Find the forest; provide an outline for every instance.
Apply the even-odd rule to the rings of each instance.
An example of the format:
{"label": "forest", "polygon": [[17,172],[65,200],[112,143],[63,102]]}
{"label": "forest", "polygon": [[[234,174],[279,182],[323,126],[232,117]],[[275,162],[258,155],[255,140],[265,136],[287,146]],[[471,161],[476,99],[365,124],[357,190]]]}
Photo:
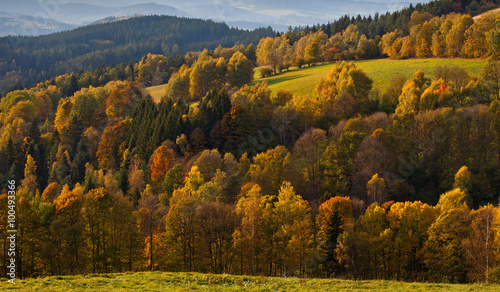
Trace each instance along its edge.
{"label": "forest", "polygon": [[148,53],[162,54],[170,58],[175,59],[189,51],[200,51],[204,48],[214,49],[218,45],[229,46],[244,44],[256,43],[263,37],[275,35],[270,27],[258,29],[251,31],[231,28],[224,23],[218,23],[208,20],[192,19],[169,16],[144,16],[109,23],[89,25],[69,31],[34,37],[12,36],[0,38],[0,93],[4,93],[13,86],[31,86],[43,80],[47,80],[60,75],[95,70],[104,66],[115,65],[123,63],[135,62]]}
{"label": "forest", "polygon": [[[462,283],[469,282],[500,282],[500,104],[499,17],[489,13],[475,19],[464,13],[432,14],[422,8],[409,14],[407,30],[395,30],[373,38],[365,36],[356,24],[349,24],[342,32],[328,35],[322,28],[263,37],[255,44],[221,45],[175,57],[147,52],[139,60],[60,75],[27,88],[12,89],[0,100],[0,162],[0,206],[7,206],[9,181],[16,184],[17,261],[19,277],[155,270],[275,276],[325,277]],[[412,77],[398,76],[383,93],[373,86],[373,82],[355,63],[343,60],[382,56],[394,58],[460,57],[489,59],[479,77],[472,77],[463,68],[438,66],[431,76],[418,69]],[[312,97],[298,96],[287,90],[272,92],[266,83],[252,83],[256,64],[263,76],[282,72],[291,67],[312,66],[320,62],[336,62],[331,71],[319,81]],[[144,89],[148,86],[167,82],[164,97],[155,103]],[[2,248],[0,269],[6,270],[8,255]],[[8,208],[0,208],[0,222],[7,222]],[[6,226],[0,224],[0,234],[6,233]]]}

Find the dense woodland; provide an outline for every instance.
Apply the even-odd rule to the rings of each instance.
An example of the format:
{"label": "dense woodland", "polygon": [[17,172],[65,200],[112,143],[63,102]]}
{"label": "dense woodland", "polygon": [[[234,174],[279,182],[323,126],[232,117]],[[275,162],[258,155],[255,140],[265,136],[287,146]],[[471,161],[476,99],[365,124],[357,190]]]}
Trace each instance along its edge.
{"label": "dense woodland", "polygon": [[[478,78],[457,67],[437,67],[432,77],[418,70],[410,79],[398,75],[384,93],[372,87],[372,80],[351,62],[339,61],[319,83],[312,97],[296,96],[285,89],[272,93],[265,82],[252,85],[254,63],[271,66],[269,74],[287,68],[279,62],[302,62],[312,65],[323,55],[332,38],[322,31],[301,32],[294,43],[286,35],[260,39],[257,45],[221,46],[177,59],[157,54],[145,54],[141,60],[79,73],[62,75],[27,89],[13,90],[0,100],[0,170],[0,185],[6,189],[8,179],[17,181],[17,260],[19,277],[146,270],[191,271],[260,275],[461,282],[500,281],[500,143],[500,65],[495,47],[497,17],[486,16],[470,24],[463,34],[486,21],[493,21],[493,28],[484,31],[487,46],[473,47],[466,52],[490,59]],[[441,24],[432,27],[449,27],[443,38],[471,17],[455,13],[438,17],[428,15],[397,38],[412,40],[411,30],[419,36],[427,23]],[[358,48],[362,38],[351,24],[340,34],[341,54]],[[168,79],[164,98],[156,104],[143,87],[161,83]],[[281,55],[275,44],[285,47],[294,54]],[[7,208],[0,208],[0,221],[7,222]],[[1,249],[1,269],[5,270],[7,255]],[[7,194],[2,194],[0,206],[7,206]],[[420,18],[423,13],[414,11],[409,20]],[[358,42],[349,48],[349,40]]]}
{"label": "dense woodland", "polygon": [[232,28],[223,23],[218,23],[208,20],[191,19],[168,16],[144,16],[103,24],[90,25],[69,31],[34,37],[11,36],[0,38],[0,93],[3,93],[12,86],[30,86],[41,80],[46,80],[59,75],[94,70],[100,67],[115,64],[127,63],[139,60],[148,53],[161,54],[173,59],[179,58],[189,51],[200,51],[204,48],[213,49],[219,45],[228,46],[256,43],[263,37],[275,35],[271,28],[250,31]]}

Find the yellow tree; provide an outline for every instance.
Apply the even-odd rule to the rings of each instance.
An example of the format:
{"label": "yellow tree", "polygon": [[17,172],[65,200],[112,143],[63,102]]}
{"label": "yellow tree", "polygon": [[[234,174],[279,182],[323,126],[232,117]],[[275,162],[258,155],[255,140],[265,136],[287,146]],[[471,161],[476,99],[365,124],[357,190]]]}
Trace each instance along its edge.
{"label": "yellow tree", "polygon": [[495,227],[498,226],[498,208],[496,208],[490,204],[471,211],[470,216],[472,219],[470,236],[463,241],[462,244],[466,252],[468,262],[471,268],[468,274],[469,279],[473,281],[489,282],[490,270],[498,264],[498,257],[496,257],[495,242]]}
{"label": "yellow tree", "polygon": [[324,99],[329,100],[333,102],[341,92],[342,90],[346,90],[350,94],[359,102],[367,98],[369,93],[372,88],[373,81],[364,73],[362,69],[356,67],[353,62],[347,63],[344,61],[332,68],[332,70],[326,75],[328,76],[322,78],[314,91],[315,96]]}
{"label": "yellow tree", "polygon": [[457,57],[461,56],[462,47],[465,41],[465,32],[474,22],[470,15],[461,15],[463,16],[458,16],[454,19],[450,30],[446,37],[447,52],[450,57]]}
{"label": "yellow tree", "polygon": [[301,196],[296,194],[293,188],[289,182],[284,182],[278,194],[278,201],[274,203],[273,216],[273,220],[276,227],[275,240],[277,244],[277,255],[278,265],[281,261],[282,272],[285,277],[289,274],[303,274],[305,271],[305,261],[312,249],[313,238],[312,221],[309,203],[301,198]]}
{"label": "yellow tree", "polygon": [[35,161],[31,155],[27,155],[26,162],[24,170],[24,178],[21,183],[22,187],[26,189],[33,197],[37,188],[36,166],[36,162]]}
{"label": "yellow tree", "polygon": [[240,87],[246,84],[251,82],[253,79],[253,66],[251,62],[240,52],[235,52],[229,61],[227,68],[227,73],[228,79],[231,85],[236,87]]}
{"label": "yellow tree", "polygon": [[425,22],[421,27],[418,33],[415,46],[416,56],[420,58],[424,58],[431,57],[432,55],[431,47],[432,41],[433,31],[432,26],[429,22]]}
{"label": "yellow tree", "polygon": [[166,100],[170,99],[175,102],[182,100],[189,101],[191,100],[191,96],[189,91],[190,87],[190,75],[191,73],[189,67],[185,64],[183,64],[178,72],[174,73],[170,78],[168,82],[165,90],[165,94],[163,99]]}
{"label": "yellow tree", "polygon": [[472,58],[481,58],[486,56],[488,52],[488,45],[487,36],[490,31],[495,28],[496,24],[495,18],[495,14],[491,13],[486,13],[479,18],[475,20],[473,24],[465,31],[465,36],[466,40],[462,48],[462,53],[465,57]]}
{"label": "yellow tree", "polygon": [[428,231],[429,236],[424,245],[423,252],[425,264],[429,272],[428,276],[430,280],[437,281],[442,281],[465,282],[468,269],[468,263],[466,260],[466,254],[462,242],[470,235],[470,221],[469,210],[467,204],[467,195],[459,189],[455,189],[442,195],[441,196],[437,206],[440,213],[436,220],[430,227]]}
{"label": "yellow tree", "polygon": [[262,244],[264,235],[263,220],[264,207],[262,203],[262,195],[260,186],[253,184],[250,189],[247,190],[246,194],[242,194],[237,204],[236,211],[238,215],[242,218],[241,226],[237,227],[233,235],[234,245],[239,256],[240,264],[240,274],[250,274],[255,275],[260,269],[260,263],[262,259],[262,250],[265,248]]}
{"label": "yellow tree", "polygon": [[381,204],[386,201],[387,197],[387,186],[384,179],[378,176],[378,174],[374,174],[371,179],[367,183],[367,194],[369,201],[369,203],[376,202],[379,204]]}
{"label": "yellow tree", "polygon": [[396,203],[391,206],[387,216],[392,233],[394,237],[393,240],[394,244],[392,250],[386,255],[389,268],[388,276],[406,279],[417,280],[425,277],[425,272],[422,254],[422,249],[428,237],[428,229],[434,222],[438,214],[438,210],[430,205],[418,201],[412,202]]}
{"label": "yellow tree", "polygon": [[248,173],[251,179],[262,187],[264,194],[276,195],[291,168],[290,154],[284,146],[276,146],[278,147],[256,155]]}
{"label": "yellow tree", "polygon": [[196,210],[199,205],[197,198],[180,189],[174,191],[170,203],[170,209],[165,217],[166,231],[166,238],[171,247],[169,257],[174,265],[178,265],[178,263],[182,263],[182,270],[187,271],[195,271],[198,257],[197,253],[199,248],[198,245],[199,240],[198,225],[196,215]]}
{"label": "yellow tree", "polygon": [[110,256],[109,245],[111,237],[109,216],[112,204],[112,199],[107,190],[103,188],[90,190],[84,197],[83,212],[86,225],[86,233],[91,254],[90,253],[92,271],[93,273],[109,271],[109,258]]}

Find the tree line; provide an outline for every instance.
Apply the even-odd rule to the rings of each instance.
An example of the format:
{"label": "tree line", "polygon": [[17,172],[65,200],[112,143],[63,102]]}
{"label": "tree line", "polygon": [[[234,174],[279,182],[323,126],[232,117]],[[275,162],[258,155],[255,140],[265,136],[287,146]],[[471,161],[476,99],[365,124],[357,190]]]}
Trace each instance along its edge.
{"label": "tree line", "polygon": [[323,62],[332,62],[342,60],[367,59],[386,57],[393,59],[424,58],[491,58],[498,59],[500,51],[498,47],[500,33],[498,27],[500,18],[493,13],[487,13],[474,21],[470,15],[452,13],[438,17],[428,12],[420,12],[416,9],[408,19],[408,25],[403,29],[398,29],[371,37],[363,33],[364,29],[356,24],[350,24],[340,32],[330,35],[321,28],[315,31],[295,33],[291,30],[284,34],[273,38],[269,37],[261,39],[256,48],[257,65],[262,66],[269,66],[261,69],[261,76],[266,77],[287,70],[291,67],[311,66]]}

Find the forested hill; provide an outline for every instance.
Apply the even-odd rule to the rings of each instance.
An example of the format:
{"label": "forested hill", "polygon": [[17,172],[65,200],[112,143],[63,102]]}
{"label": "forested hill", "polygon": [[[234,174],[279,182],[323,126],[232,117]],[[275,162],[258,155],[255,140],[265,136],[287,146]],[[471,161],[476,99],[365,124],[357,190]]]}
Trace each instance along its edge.
{"label": "forested hill", "polygon": [[251,31],[232,28],[223,23],[218,23],[208,20],[192,19],[167,16],[145,16],[109,23],[92,25],[65,32],[35,37],[8,37],[0,38],[0,92],[3,92],[11,86],[19,84],[30,85],[40,80],[45,80],[61,74],[93,69],[100,66],[138,60],[148,53],[162,54],[168,57],[175,57],[188,51],[196,51],[204,48],[213,49],[220,44],[225,47],[230,47],[236,44],[257,44],[261,38],[274,35],[272,28],[264,28]]}
{"label": "forested hill", "polygon": [[464,13],[475,16],[498,7],[498,0],[485,1],[465,0],[437,0],[422,4],[410,5],[403,9],[383,14],[376,13],[375,15],[366,17],[358,14],[357,17],[350,15],[345,15],[330,23],[296,28],[295,31],[304,30],[306,33],[312,31],[314,32],[320,29],[324,31],[328,36],[343,32],[350,25],[356,25],[360,32],[371,38],[384,35],[385,33],[395,31],[396,29],[407,34],[410,33],[409,29],[417,20],[411,20],[411,15],[416,11],[422,13],[419,19],[425,19],[425,14],[428,13],[440,17],[452,13]]}

